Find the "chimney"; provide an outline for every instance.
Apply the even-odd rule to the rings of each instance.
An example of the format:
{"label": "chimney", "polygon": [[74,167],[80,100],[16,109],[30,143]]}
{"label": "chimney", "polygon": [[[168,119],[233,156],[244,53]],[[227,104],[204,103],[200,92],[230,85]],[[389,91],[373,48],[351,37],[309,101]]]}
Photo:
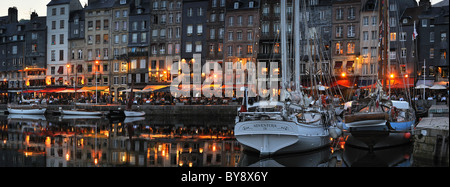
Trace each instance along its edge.
{"label": "chimney", "polygon": [[35,11],[31,13],[30,20],[32,20],[38,17],[38,15]]}
{"label": "chimney", "polygon": [[18,23],[18,11],[16,7],[10,7],[8,10],[8,22],[11,23]]}
{"label": "chimney", "polygon": [[420,0],[419,3],[419,7],[423,7],[424,10],[426,10],[430,8],[431,7],[431,3],[430,0]]}

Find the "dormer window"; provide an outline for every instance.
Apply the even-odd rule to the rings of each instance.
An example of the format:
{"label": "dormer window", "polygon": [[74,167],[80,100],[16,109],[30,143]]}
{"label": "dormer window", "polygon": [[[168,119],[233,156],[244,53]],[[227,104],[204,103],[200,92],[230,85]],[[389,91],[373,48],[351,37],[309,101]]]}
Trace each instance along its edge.
{"label": "dormer window", "polygon": [[406,18],[404,18],[402,22],[403,24],[407,24],[408,23],[408,19]]}
{"label": "dormer window", "polygon": [[250,1],[249,4],[249,8],[253,8],[254,6],[254,1]]}
{"label": "dormer window", "polygon": [[235,2],[234,5],[234,9],[239,9],[239,2]]}
{"label": "dormer window", "polygon": [[126,4],[126,0],[120,0],[120,3],[121,5]]}
{"label": "dormer window", "polygon": [[142,14],[143,11],[142,8],[138,8],[137,10],[137,14]]}

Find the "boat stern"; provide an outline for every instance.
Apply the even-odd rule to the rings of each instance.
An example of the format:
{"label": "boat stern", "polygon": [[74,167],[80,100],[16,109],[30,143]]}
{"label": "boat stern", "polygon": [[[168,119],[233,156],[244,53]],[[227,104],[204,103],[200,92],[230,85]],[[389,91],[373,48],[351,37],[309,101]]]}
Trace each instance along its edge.
{"label": "boat stern", "polygon": [[257,120],[251,121],[238,122],[235,127],[235,136],[238,141],[243,145],[259,151],[261,156],[267,156],[272,154],[281,149],[291,145],[299,141],[298,137],[299,133],[295,123],[291,122],[282,121],[274,120]]}

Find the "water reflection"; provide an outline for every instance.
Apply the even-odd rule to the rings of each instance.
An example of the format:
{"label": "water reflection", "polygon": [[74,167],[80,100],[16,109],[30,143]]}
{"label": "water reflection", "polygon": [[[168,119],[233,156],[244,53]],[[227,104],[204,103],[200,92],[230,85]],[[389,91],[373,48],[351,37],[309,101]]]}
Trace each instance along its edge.
{"label": "water reflection", "polygon": [[232,128],[233,120],[229,121],[225,119],[213,119],[209,116],[204,119],[200,117],[191,118],[187,117],[173,118],[155,117],[116,119],[77,117],[57,116],[2,116],[0,118],[0,166],[28,166],[51,167],[86,167],[109,166],[175,167],[216,166],[236,166],[242,149],[233,136]]}
{"label": "water reflection", "polygon": [[257,155],[245,152],[235,138],[233,133],[234,119],[206,116],[180,116],[176,117],[166,116],[151,116],[131,118],[119,118],[56,116],[0,115],[0,166],[51,167],[94,167],[117,166],[150,167],[204,167],[208,166],[229,167],[276,167],[280,166],[291,167],[349,167],[366,166],[389,167],[410,167],[412,162],[411,155],[412,151],[411,144],[385,149],[370,151],[366,149],[360,149],[345,145],[345,141],[335,142],[329,147],[311,152],[285,155],[262,159]]}

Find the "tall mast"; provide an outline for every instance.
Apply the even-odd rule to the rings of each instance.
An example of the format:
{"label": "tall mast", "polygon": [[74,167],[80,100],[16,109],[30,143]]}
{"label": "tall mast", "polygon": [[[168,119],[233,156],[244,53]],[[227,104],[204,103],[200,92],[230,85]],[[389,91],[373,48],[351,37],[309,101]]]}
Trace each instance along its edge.
{"label": "tall mast", "polygon": [[288,87],[287,81],[289,77],[289,72],[287,64],[287,54],[286,25],[286,1],[288,0],[281,0],[281,28],[281,53],[282,73],[282,88],[281,101],[284,101],[285,97],[285,93],[283,93],[287,91],[287,85]]}
{"label": "tall mast", "polygon": [[388,61],[389,61],[388,57],[389,35],[389,27],[388,22],[389,14],[388,10],[389,0],[379,0],[379,16],[380,22],[379,29],[381,33],[380,37],[382,38],[379,51],[379,64],[378,79],[379,79],[383,80],[382,81],[384,91],[386,89],[387,77],[386,79]]}
{"label": "tall mast", "polygon": [[295,0],[294,7],[295,5],[294,12],[294,16],[295,14],[293,26],[294,26],[294,42],[295,48],[294,46],[295,62],[295,75],[294,77],[295,81],[295,86],[296,90],[299,90],[300,88],[300,23],[300,0]]}

